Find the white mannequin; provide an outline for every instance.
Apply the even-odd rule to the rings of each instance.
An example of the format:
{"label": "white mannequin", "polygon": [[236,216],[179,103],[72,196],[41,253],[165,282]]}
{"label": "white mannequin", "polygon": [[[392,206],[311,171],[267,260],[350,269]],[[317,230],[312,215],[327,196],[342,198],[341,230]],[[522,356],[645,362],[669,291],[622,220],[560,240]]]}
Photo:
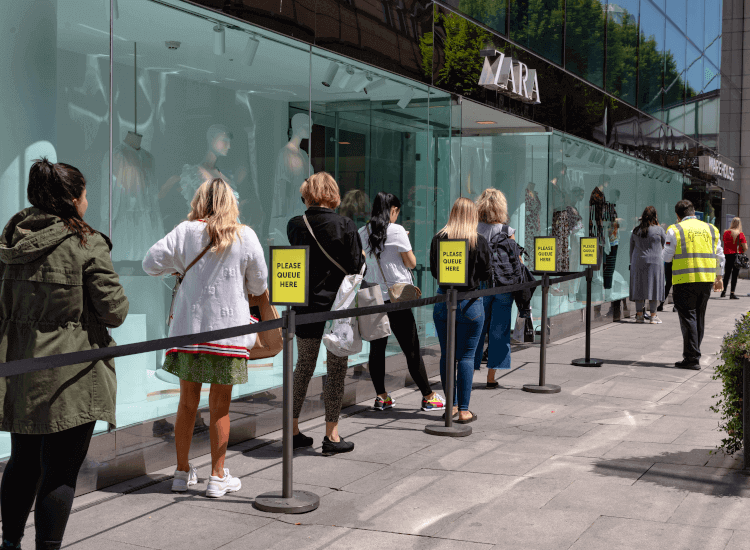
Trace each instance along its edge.
{"label": "white mannequin", "polygon": [[310,138],[311,132],[309,115],[301,113],[292,116],[292,138],[278,153],[274,179],[274,195],[269,232],[269,238],[273,240],[273,245],[288,245],[286,230],[288,221],[293,217],[304,213],[305,208],[299,198],[299,188],[302,184],[314,171],[310,163],[308,154],[300,148],[301,140]]}

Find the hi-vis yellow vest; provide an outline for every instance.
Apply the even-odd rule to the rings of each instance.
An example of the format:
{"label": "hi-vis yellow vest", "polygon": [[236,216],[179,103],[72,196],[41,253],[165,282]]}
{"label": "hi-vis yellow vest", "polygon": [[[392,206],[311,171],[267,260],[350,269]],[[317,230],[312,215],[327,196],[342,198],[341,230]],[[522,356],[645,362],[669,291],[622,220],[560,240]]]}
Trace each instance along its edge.
{"label": "hi-vis yellow vest", "polygon": [[680,284],[692,282],[715,282],[717,270],[716,249],[719,234],[718,229],[714,226],[696,219],[688,219],[673,225],[668,229],[673,229],[676,237],[676,249],[672,264],[672,284]]}

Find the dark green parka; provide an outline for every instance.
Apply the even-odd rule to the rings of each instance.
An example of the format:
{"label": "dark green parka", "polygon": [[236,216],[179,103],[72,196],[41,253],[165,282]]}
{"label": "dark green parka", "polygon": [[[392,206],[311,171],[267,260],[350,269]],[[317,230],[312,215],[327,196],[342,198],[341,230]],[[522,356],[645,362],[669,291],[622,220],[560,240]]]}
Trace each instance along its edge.
{"label": "dark green parka", "polygon": [[[79,239],[67,229],[59,218],[32,207],[19,212],[7,223],[0,239],[0,362],[113,346],[115,341],[108,334],[107,327],[117,327],[124,322],[129,305],[110,258],[111,241],[99,233],[88,235],[86,246],[82,246]],[[114,360],[74,365],[0,378],[0,430],[26,434],[43,434],[61,431],[100,419],[115,426],[116,378]]]}

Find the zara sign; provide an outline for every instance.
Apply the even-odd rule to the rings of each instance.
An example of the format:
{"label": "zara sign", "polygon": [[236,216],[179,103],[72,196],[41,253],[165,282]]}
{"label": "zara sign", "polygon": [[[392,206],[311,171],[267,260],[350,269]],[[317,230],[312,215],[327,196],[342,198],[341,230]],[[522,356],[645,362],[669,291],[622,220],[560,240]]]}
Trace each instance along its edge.
{"label": "zara sign", "polygon": [[532,104],[541,104],[537,71],[529,68],[523,63],[517,61],[494,49],[480,50],[481,55],[485,58],[482,72],[479,81],[479,85],[491,90],[500,92],[510,97]]}

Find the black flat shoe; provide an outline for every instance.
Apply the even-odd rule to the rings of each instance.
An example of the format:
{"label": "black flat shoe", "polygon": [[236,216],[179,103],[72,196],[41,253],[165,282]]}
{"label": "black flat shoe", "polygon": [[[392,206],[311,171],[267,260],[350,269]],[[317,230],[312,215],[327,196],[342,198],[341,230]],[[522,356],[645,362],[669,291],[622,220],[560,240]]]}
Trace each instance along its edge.
{"label": "black flat shoe", "polygon": [[293,449],[295,449],[307,447],[311,447],[313,444],[313,438],[305,435],[301,433],[293,436]]}
{"label": "black flat shoe", "polygon": [[700,362],[696,359],[683,359],[683,360],[675,363],[675,367],[684,369],[695,370],[701,370]]}
{"label": "black flat shoe", "polygon": [[726,297],[726,291],[722,291],[720,297],[722,298]]}
{"label": "black flat shoe", "polygon": [[322,452],[324,455],[329,456],[336,454],[344,453],[353,451],[354,447],[354,443],[350,442],[346,442],[343,437],[340,437],[340,441],[336,442],[332,441],[326,436],[325,436],[323,441]]}
{"label": "black flat shoe", "polygon": [[734,299],[738,300],[740,298],[733,293],[730,294],[730,299]]}
{"label": "black flat shoe", "polygon": [[493,382],[487,382],[486,387],[486,389],[495,389],[499,387],[499,382],[495,381]]}
{"label": "black flat shoe", "polygon": [[658,305],[657,310],[657,312],[661,312],[664,311],[664,302],[662,302]]}
{"label": "black flat shoe", "polygon": [[455,420],[455,423],[460,424],[467,424],[472,422],[478,419],[478,416],[474,413],[472,413],[472,417],[468,419],[463,420],[461,419]]}

